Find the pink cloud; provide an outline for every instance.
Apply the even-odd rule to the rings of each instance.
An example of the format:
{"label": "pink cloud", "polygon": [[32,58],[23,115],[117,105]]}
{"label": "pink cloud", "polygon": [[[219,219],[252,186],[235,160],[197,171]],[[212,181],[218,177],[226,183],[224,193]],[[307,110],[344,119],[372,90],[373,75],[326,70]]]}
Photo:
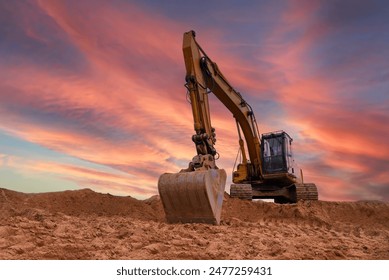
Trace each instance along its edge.
{"label": "pink cloud", "polygon": [[[146,198],[156,193],[155,184],[146,178],[138,178],[137,176],[126,174],[128,173],[112,170],[102,171],[91,168],[83,167],[52,161],[40,159],[27,159],[12,155],[7,155],[7,162],[3,164],[3,167],[10,168],[17,170],[17,173],[26,176],[32,175],[48,179],[54,175],[54,176],[74,182],[81,188],[92,188],[96,191],[105,192],[114,192],[121,195],[128,195],[129,193],[136,197]],[[23,186],[24,188],[28,188],[30,186]],[[51,186],[54,188],[57,186]]]}
{"label": "pink cloud", "polygon": [[[121,174],[84,169],[79,167],[51,164],[50,171],[83,184],[93,183],[103,188],[115,188],[123,191],[130,185],[133,191],[142,195],[155,192],[158,173],[178,171],[196,153],[191,138],[193,127],[190,105],[185,101],[184,66],[181,47],[183,30],[180,23],[136,4],[124,2],[114,6],[104,1],[95,1],[92,11],[89,2],[75,2],[70,5],[62,1],[28,2],[33,9],[22,7],[18,10],[23,20],[19,23],[29,38],[42,44],[49,50],[56,47],[37,27],[37,23],[44,22],[48,27],[46,32],[72,47],[84,64],[80,69],[48,67],[27,57],[0,66],[0,91],[8,93],[0,95],[1,129],[21,138],[84,160],[112,167]],[[316,182],[324,199],[357,199],[361,197],[385,197],[382,191],[372,192],[356,188],[357,175],[372,172],[371,183],[384,187],[389,181],[384,171],[374,171],[389,155],[387,143],[388,134],[382,130],[382,123],[388,120],[387,113],[377,112],[377,106],[367,106],[361,98],[355,101],[352,94],[345,96],[343,92],[356,92],[367,89],[370,85],[354,83],[340,77],[352,69],[365,67],[370,60],[363,58],[353,59],[339,65],[330,73],[318,68],[319,58],[306,55],[320,42],[334,32],[334,25],[327,21],[314,19],[322,5],[320,1],[290,2],[280,19],[249,60],[232,55],[233,44],[224,42],[223,32],[212,27],[203,34],[198,34],[198,40],[219,66],[230,82],[252,103],[262,132],[283,129],[293,133],[297,156],[308,180]],[[212,100],[212,121],[218,136],[217,148],[221,156],[220,166],[230,172],[237,152],[237,136],[235,123],[229,112]],[[49,168],[47,164],[37,163],[36,169]],[[262,105],[265,100],[270,100],[268,107]],[[146,186],[145,192],[139,188],[140,184]],[[364,160],[373,162],[369,167]],[[367,179],[362,181],[365,186],[369,183]]]}
{"label": "pink cloud", "polygon": [[[385,161],[389,155],[389,148],[386,140],[389,136],[387,132],[382,130],[382,124],[389,120],[387,113],[379,110],[380,106],[373,105],[366,99],[370,91],[365,83],[358,83],[358,76],[353,77],[349,74],[364,75],[353,70],[364,69],[370,64],[365,56],[359,56],[351,60],[346,60],[330,72],[322,70],[316,66],[323,57],[311,57],[307,55],[321,42],[334,33],[336,25],[313,17],[322,7],[319,2],[312,1],[299,5],[294,4],[290,5],[280,23],[266,43],[269,49],[263,59],[269,62],[272,66],[273,73],[279,73],[285,77],[284,83],[272,83],[273,88],[277,94],[273,97],[283,106],[288,118],[282,120],[285,131],[290,127],[298,136],[295,142],[295,150],[308,181],[313,181],[317,184],[322,194],[322,199],[356,199],[364,197],[370,199],[389,199],[385,187],[389,182],[389,178],[383,170],[382,166],[389,167]],[[365,96],[361,95],[362,90],[366,91]],[[373,56],[373,62],[378,58]],[[371,185],[378,186],[374,189]]]}

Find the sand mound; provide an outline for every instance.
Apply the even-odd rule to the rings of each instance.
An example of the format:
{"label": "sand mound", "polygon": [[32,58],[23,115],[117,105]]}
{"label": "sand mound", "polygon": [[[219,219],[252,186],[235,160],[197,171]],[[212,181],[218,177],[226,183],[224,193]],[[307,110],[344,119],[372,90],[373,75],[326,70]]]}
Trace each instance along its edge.
{"label": "sand mound", "polygon": [[225,196],[220,226],[197,224],[166,224],[161,202],[157,195],[143,201],[128,197],[120,197],[95,192],[89,189],[51,193],[29,194],[0,189],[0,259],[389,259],[389,203],[373,201],[349,202],[301,202],[296,204],[282,205],[260,201],[254,202],[243,201]]}
{"label": "sand mound", "polygon": [[[147,207],[144,202],[140,201],[129,196],[125,197],[120,197],[107,194],[97,193],[89,189],[83,189],[74,191],[54,192],[50,193],[28,194],[20,193],[4,189],[0,189],[0,204],[3,210],[0,217],[24,215],[23,213],[36,210],[43,211],[47,213],[60,213],[73,216],[89,215],[96,216],[125,216],[129,218],[144,220],[157,220],[163,218],[162,212],[157,212],[152,207]],[[156,203],[152,204],[148,203],[149,206],[155,205]]]}

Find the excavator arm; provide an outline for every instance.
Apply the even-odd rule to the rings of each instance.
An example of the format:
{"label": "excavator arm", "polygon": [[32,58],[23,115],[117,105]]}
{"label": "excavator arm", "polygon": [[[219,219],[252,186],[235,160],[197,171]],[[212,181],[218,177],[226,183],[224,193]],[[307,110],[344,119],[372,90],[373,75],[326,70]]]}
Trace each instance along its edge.
{"label": "excavator arm", "polygon": [[210,113],[208,97],[208,90],[206,86],[206,82],[202,73],[199,62],[200,60],[198,49],[193,49],[193,42],[191,41],[187,42],[187,37],[185,32],[184,37],[183,51],[186,69],[185,86],[187,89],[189,94],[194,123],[194,129],[196,133],[192,138],[192,140],[196,145],[197,154],[202,155],[210,154],[214,156],[216,152],[214,145],[216,141],[214,129],[211,125]]}
{"label": "excavator arm", "polygon": [[[234,177],[238,177],[240,181],[248,178],[261,180],[262,176],[261,154],[260,139],[254,114],[252,108],[243,98],[240,93],[233,88],[221,72],[215,62],[213,62],[196,41],[194,31],[184,32],[183,47],[186,70],[186,86],[188,89],[193,113],[195,134],[192,138],[196,145],[198,154],[210,154],[213,156],[217,153],[214,145],[216,141],[215,134],[215,130],[211,125],[208,97],[208,93],[211,92],[216,96],[233,115],[236,120],[239,137],[240,147],[242,151],[243,159],[240,170],[236,173],[234,173]],[[244,142],[239,131],[242,130],[247,147],[250,163],[247,162]]]}

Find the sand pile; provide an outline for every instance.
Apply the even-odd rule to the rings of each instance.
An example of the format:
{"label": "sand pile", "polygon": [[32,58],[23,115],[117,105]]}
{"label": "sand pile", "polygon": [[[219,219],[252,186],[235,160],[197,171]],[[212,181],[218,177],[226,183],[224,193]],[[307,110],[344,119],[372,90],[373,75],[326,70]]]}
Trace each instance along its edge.
{"label": "sand pile", "polygon": [[374,201],[352,202],[301,202],[296,204],[282,205],[265,202],[251,202],[232,199],[226,194],[223,206],[221,226],[198,224],[166,224],[161,203],[157,196],[141,201],[128,197],[121,197],[97,193],[87,189],[52,193],[26,194],[0,188],[0,259],[389,259],[389,203]]}

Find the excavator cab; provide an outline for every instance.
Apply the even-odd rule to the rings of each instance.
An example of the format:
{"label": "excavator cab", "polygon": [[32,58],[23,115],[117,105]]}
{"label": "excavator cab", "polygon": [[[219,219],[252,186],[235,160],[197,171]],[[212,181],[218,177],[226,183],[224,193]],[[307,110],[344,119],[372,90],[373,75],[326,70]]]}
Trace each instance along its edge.
{"label": "excavator cab", "polygon": [[261,145],[261,153],[263,157],[262,162],[262,169],[264,174],[289,173],[294,174],[294,161],[292,151],[292,139],[286,132],[282,131],[278,131],[276,132],[262,134]]}

